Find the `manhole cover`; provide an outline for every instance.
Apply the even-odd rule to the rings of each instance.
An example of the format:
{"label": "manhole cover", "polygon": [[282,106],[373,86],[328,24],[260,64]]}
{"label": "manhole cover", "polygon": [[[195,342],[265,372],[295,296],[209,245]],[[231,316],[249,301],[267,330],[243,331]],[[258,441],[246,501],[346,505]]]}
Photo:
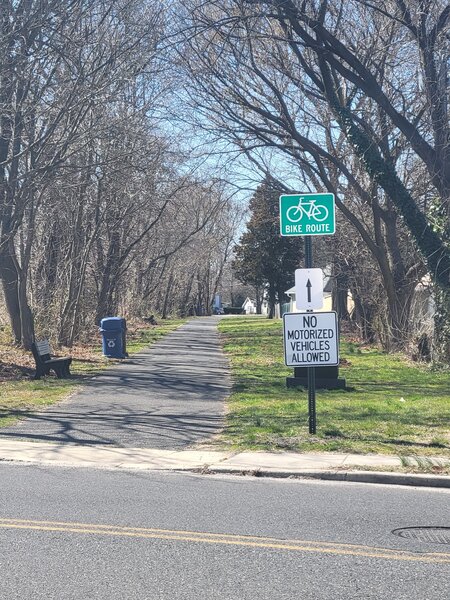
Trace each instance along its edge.
{"label": "manhole cover", "polygon": [[425,542],[444,544],[450,544],[450,527],[409,527],[405,528],[401,528],[393,530],[392,533],[402,538],[415,539]]}

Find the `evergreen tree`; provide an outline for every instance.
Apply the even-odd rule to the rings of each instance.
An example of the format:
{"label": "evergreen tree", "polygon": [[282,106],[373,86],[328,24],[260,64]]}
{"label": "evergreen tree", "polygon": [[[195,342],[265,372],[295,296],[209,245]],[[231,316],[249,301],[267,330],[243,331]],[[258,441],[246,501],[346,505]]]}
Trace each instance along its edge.
{"label": "evergreen tree", "polygon": [[273,318],[277,301],[281,303],[285,300],[285,291],[294,285],[294,270],[300,267],[303,254],[303,239],[299,237],[281,237],[279,222],[279,197],[282,191],[274,178],[267,176],[257,189],[250,202],[251,217],[247,225],[247,231],[241,236],[239,244],[234,248],[235,256],[233,267],[237,278],[245,284],[266,288],[269,305],[269,318]]}

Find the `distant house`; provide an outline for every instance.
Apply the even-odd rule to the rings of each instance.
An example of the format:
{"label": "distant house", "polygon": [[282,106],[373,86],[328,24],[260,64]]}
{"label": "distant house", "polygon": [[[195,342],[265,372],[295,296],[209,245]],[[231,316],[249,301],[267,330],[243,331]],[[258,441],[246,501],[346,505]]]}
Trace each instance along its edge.
{"label": "distant house", "polygon": [[243,309],[245,314],[256,314],[256,301],[251,299],[247,297],[244,302],[242,306]]}
{"label": "distant house", "polygon": [[[252,298],[247,297],[244,302],[242,306],[245,314],[257,314],[257,309],[256,300],[250,299]],[[269,310],[268,309],[268,304],[267,300],[263,300],[261,306],[261,315],[268,315]]]}

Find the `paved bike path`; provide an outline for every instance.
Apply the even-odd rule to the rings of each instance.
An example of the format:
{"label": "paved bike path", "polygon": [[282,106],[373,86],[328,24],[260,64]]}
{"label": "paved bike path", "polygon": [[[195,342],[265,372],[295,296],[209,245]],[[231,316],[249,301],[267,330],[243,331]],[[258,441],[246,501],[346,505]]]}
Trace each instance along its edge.
{"label": "paved bike path", "polygon": [[227,361],[220,347],[217,329],[218,317],[204,317],[192,320],[151,347],[108,369],[85,384],[82,389],[68,399],[39,412],[35,412],[15,425],[0,429],[0,440],[16,438],[38,441],[109,445],[138,448],[180,449],[207,439],[219,430],[223,424],[224,402],[230,391],[230,380]]}

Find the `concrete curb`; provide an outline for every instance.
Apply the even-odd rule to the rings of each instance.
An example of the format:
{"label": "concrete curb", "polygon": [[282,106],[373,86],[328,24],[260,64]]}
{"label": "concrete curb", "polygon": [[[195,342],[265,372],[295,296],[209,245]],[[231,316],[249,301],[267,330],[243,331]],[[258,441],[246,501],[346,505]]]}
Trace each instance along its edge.
{"label": "concrete curb", "polygon": [[259,469],[239,469],[222,466],[211,466],[202,472],[214,474],[222,474],[261,477],[308,479],[314,479],[332,481],[344,481],[353,482],[398,485],[418,487],[450,488],[450,476],[446,476],[423,474],[400,473],[377,471],[343,471],[313,470],[291,471]]}
{"label": "concrete curb", "polygon": [[0,458],[0,464],[40,465],[44,466],[66,468],[85,468],[117,471],[164,472],[191,473],[209,475],[228,475],[240,477],[247,476],[259,478],[297,479],[365,483],[419,487],[426,487],[446,489],[450,489],[450,476],[372,471],[338,471],[316,470],[299,470],[291,471],[263,469],[257,467],[237,468],[228,467],[223,465],[208,465],[198,466],[178,465],[171,467],[146,464],[113,464],[97,463],[88,461],[81,463],[65,460],[41,460],[33,459],[19,460],[11,458]]}
{"label": "concrete curb", "polygon": [[[62,444],[9,440],[0,440],[0,463],[5,462],[16,464],[37,464],[51,466],[92,468],[148,472],[155,471],[189,472],[210,475],[219,474],[243,476],[308,479],[429,487],[450,489],[450,475],[442,475],[431,473],[411,473],[399,472],[391,469],[401,468],[404,463],[399,457],[389,456],[334,454],[256,453],[242,452],[238,453],[203,450],[165,450],[146,448],[127,448],[97,445]],[[449,467],[448,459],[441,457],[427,457],[429,467]],[[410,457],[411,463],[408,468],[421,467],[418,458]]]}

